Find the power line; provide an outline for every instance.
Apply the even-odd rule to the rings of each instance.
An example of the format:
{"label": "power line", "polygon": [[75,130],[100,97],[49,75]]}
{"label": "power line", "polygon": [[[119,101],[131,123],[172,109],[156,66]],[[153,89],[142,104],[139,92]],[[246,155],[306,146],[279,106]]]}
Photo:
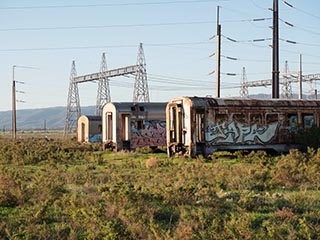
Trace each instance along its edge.
{"label": "power line", "polygon": [[260,38],[256,39],[242,40],[238,40],[228,37],[224,35],[222,35],[224,38],[232,42],[239,43],[250,42],[248,43],[252,42],[250,43],[256,42],[260,42],[272,40],[272,38]]}
{"label": "power line", "polygon": [[320,35],[320,32],[317,32],[306,28],[300,27],[299,27],[280,18],[278,19],[287,26],[291,27],[292,28],[296,28],[304,31],[307,32],[317,35]]}
{"label": "power line", "polygon": [[215,21],[196,21],[192,22],[178,22],[158,23],[138,24],[124,24],[104,25],[97,25],[77,26],[66,26],[46,27],[39,27],[19,28],[8,28],[0,29],[0,31],[4,32],[7,31],[31,31],[52,30],[68,30],[87,29],[91,29],[112,28],[120,28],[141,27],[146,27],[163,26],[167,26],[186,25],[207,24],[215,23]]}
{"label": "power line", "polygon": [[118,7],[133,6],[137,6],[158,5],[163,5],[176,4],[205,3],[223,1],[229,1],[227,0],[189,0],[187,1],[173,1],[153,2],[148,2],[150,3],[143,2],[123,3],[116,3],[96,4],[87,4],[79,5],[81,4],[65,5],[53,5],[33,6],[17,6],[5,7],[1,7],[0,10],[20,10],[41,9],[51,9],[72,8],[85,8],[106,7]]}
{"label": "power line", "polygon": [[261,6],[256,3],[255,1],[251,0],[250,0],[255,7],[260,8],[258,9],[268,10],[268,8],[264,7]]}
{"label": "power line", "polygon": [[311,16],[315,18],[320,19],[320,16],[314,14],[298,8],[293,5],[287,1],[283,0],[282,1],[283,3],[289,7],[305,14]]}
{"label": "power line", "polygon": [[293,44],[297,44],[309,46],[314,46],[319,47],[320,45],[320,44],[313,43],[299,42],[285,39],[281,38],[278,39],[280,40],[287,43]]}
{"label": "power line", "polygon": [[[131,44],[125,45],[110,45],[92,46],[88,46],[68,47],[52,47],[32,48],[16,48],[0,49],[0,52],[14,52],[33,51],[49,51],[70,50],[80,50],[95,49],[116,48],[131,48],[135,47],[136,49],[136,45],[129,45]],[[207,41],[203,41],[201,42],[189,42],[169,43],[154,43],[144,44],[145,46],[154,47],[166,47],[185,46],[196,45],[213,44]]]}
{"label": "power line", "polygon": [[[65,26],[43,27],[28,27],[22,28],[18,27],[14,28],[0,28],[1,33],[2,32],[17,31],[33,31],[54,30],[68,30],[87,29],[91,29],[112,28],[125,28],[140,27],[171,26],[186,25],[209,24],[213,24],[217,22],[215,21],[208,20],[206,21],[201,21],[181,22],[177,22],[155,23],[148,23],[126,24],[122,24],[100,25],[95,25],[73,26]],[[248,22],[255,22],[269,20],[268,18],[261,18],[257,19],[250,19],[234,20],[230,20],[222,21],[222,23]]]}

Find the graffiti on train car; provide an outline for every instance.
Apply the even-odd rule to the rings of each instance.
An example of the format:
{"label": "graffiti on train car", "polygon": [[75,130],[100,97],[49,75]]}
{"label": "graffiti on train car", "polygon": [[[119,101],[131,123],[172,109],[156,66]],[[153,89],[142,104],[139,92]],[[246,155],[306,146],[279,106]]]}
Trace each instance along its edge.
{"label": "graffiti on train car", "polygon": [[212,122],[210,122],[206,132],[206,137],[207,141],[211,144],[231,144],[242,143],[251,144],[256,143],[265,144],[270,142],[275,136],[281,123],[277,122],[274,122],[264,126],[259,126],[255,124],[250,125],[241,123],[236,121],[232,121],[230,122],[224,122],[220,124],[216,125]]}
{"label": "graffiti on train car", "polygon": [[134,148],[148,146],[165,146],[166,144],[166,123],[165,121],[155,120],[151,120],[149,121],[145,121],[144,123],[144,127],[141,129],[137,129],[136,125],[132,123],[131,136],[131,147]]}

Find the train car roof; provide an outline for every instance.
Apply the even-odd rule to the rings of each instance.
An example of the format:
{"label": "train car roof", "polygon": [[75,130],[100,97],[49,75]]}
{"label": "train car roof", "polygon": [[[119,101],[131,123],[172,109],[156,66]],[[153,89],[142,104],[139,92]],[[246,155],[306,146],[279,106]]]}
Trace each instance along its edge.
{"label": "train car roof", "polygon": [[81,118],[86,118],[90,121],[102,121],[102,116],[92,115],[82,115],[78,118],[80,119]]}
{"label": "train car roof", "polygon": [[188,102],[189,105],[195,107],[207,107],[222,106],[243,107],[248,106],[248,107],[252,106],[261,107],[282,107],[280,106],[287,107],[297,107],[301,106],[310,107],[320,107],[320,100],[310,99],[309,100],[305,99],[267,99],[245,98],[223,98],[201,97],[192,96],[194,97],[183,96],[185,97],[178,97],[171,100],[170,102],[177,102],[181,101]]}
{"label": "train car roof", "polygon": [[165,111],[165,110],[167,103],[168,102],[136,102],[138,103],[130,102],[109,102],[104,105],[104,108],[106,108],[111,105],[116,109],[119,111],[125,111],[129,112],[136,111],[144,111],[157,110],[161,110]]}

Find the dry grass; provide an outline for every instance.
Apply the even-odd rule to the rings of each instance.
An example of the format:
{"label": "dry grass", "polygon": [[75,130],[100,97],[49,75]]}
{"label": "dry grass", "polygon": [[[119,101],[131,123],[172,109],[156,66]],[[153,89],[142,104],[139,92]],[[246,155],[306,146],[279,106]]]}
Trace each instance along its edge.
{"label": "dry grass", "polygon": [[160,162],[160,161],[159,159],[155,157],[150,157],[152,158],[147,159],[146,164],[146,168],[149,169],[153,169],[159,166]]}

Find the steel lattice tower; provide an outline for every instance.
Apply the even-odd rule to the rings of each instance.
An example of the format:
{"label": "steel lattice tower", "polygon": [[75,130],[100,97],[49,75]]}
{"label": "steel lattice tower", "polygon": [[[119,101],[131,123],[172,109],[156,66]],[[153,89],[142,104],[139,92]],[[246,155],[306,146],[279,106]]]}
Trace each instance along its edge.
{"label": "steel lattice tower", "polygon": [[138,70],[136,74],[134,86],[133,102],[150,102],[149,95],[148,85],[147,80],[146,65],[142,42],[140,44],[138,52],[137,62]]}
{"label": "steel lattice tower", "polygon": [[282,87],[282,94],[281,94],[283,98],[291,99],[292,97],[292,91],[291,82],[290,84],[288,73],[289,75],[289,70],[288,61],[285,61],[285,68],[284,72],[285,74],[283,75],[284,79]]}
{"label": "steel lattice tower", "polygon": [[241,75],[240,91],[240,97],[243,98],[248,98],[248,93],[247,78],[246,71],[245,67],[243,67],[242,76]]}
{"label": "steel lattice tower", "polygon": [[98,81],[98,85],[97,98],[95,114],[101,116],[102,114],[102,109],[105,103],[107,103],[111,101],[110,91],[109,84],[109,80],[106,76],[107,67],[106,56],[104,52],[102,55],[102,57],[100,69],[100,77]]}
{"label": "steel lattice tower", "polygon": [[70,76],[70,82],[68,95],[67,106],[67,111],[65,124],[64,131],[64,137],[67,137],[68,133],[75,129],[77,125],[77,121],[81,114],[80,105],[79,95],[78,86],[74,79],[77,75],[75,64],[75,61],[73,61],[72,64]]}

